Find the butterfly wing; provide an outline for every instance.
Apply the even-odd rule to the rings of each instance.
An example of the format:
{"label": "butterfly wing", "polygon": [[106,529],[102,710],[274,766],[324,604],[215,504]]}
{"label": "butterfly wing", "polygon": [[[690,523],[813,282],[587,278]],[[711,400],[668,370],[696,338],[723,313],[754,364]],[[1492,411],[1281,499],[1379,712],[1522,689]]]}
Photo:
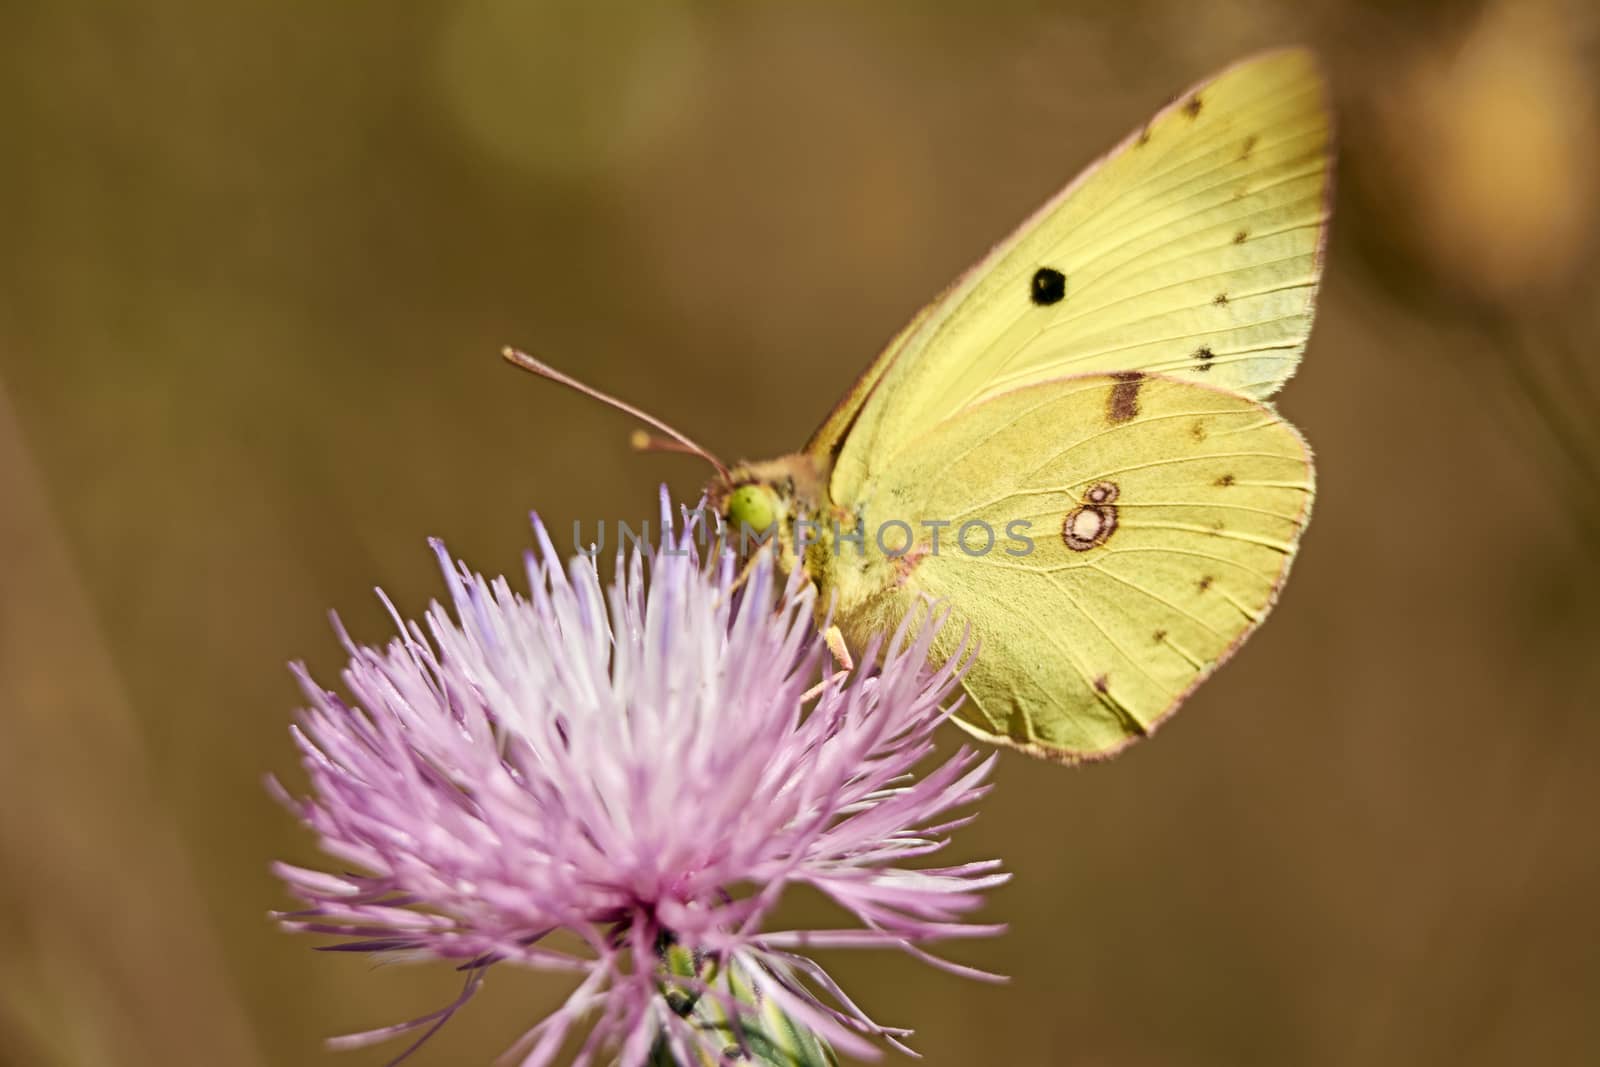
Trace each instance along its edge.
{"label": "butterfly wing", "polygon": [[1088,372],[1130,370],[1173,375],[1262,399],[1275,393],[1293,372],[1309,334],[1328,218],[1331,183],[1331,128],[1324,83],[1309,52],[1297,49],[1256,56],[1189,90],[1057,195],[950,288],[898,337],[813,439],[810,451],[834,453],[830,486],[834,501],[853,501],[875,466],[888,461],[925,428],[986,398],[1039,381]]}
{"label": "butterfly wing", "polygon": [[[862,515],[868,529],[897,518],[916,531],[915,546],[897,559],[843,552],[835,570],[846,636],[862,643],[875,629],[934,598],[955,606],[982,645],[966,682],[965,725],[986,739],[1069,761],[1111,754],[1151,730],[1263,620],[1286,576],[1311,505],[1314,482],[1309,452],[1297,432],[1265,403],[1177,378],[1122,373],[1080,376],[1021,388],[986,400],[928,429],[865,485]],[[898,527],[873,546],[879,553],[895,551],[904,542]],[[945,627],[944,654],[959,640],[959,627]],[[932,547],[930,531],[942,521],[940,545]]]}

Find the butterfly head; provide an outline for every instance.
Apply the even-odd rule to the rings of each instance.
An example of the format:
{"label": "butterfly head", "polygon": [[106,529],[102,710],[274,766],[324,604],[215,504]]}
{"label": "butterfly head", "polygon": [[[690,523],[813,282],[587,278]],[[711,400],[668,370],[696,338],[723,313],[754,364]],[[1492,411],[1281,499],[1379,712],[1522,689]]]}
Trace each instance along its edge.
{"label": "butterfly head", "polygon": [[740,464],[726,474],[713,479],[707,490],[708,505],[716,511],[732,543],[739,546],[741,555],[749,555],[770,544],[776,554],[776,563],[787,574],[796,564],[796,523],[816,520],[820,510],[821,481],[812,461],[802,454],[765,462]]}

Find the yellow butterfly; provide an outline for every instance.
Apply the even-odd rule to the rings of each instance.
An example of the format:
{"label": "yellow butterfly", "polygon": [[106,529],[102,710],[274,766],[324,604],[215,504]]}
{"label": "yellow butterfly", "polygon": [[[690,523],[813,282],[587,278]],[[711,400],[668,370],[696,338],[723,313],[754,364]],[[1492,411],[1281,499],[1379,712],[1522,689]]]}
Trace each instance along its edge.
{"label": "yellow butterfly", "polygon": [[[861,646],[934,598],[949,605],[980,642],[959,722],[980,739],[1066,762],[1108,756],[1156,728],[1262,622],[1285,579],[1315,494],[1310,449],[1267,401],[1293,373],[1309,336],[1330,210],[1333,141],[1326,90],[1311,54],[1296,48],[1253,57],[1190,89],[1066,187],[911,320],[797,454],[729,469],[679,433],[620,403],[718,467],[708,497],[733,530],[777,530],[772,547],[783,570],[805,569],[850,648]],[[513,362],[570,384],[572,380],[509,350]],[[947,627],[935,651],[952,655],[962,627]]]}

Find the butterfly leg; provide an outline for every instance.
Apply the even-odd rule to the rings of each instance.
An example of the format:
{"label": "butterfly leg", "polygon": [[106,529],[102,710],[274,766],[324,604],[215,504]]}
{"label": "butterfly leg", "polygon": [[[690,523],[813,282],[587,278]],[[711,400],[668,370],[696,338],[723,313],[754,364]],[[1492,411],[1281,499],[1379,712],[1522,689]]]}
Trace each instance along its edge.
{"label": "butterfly leg", "polygon": [[854,663],[847,647],[841,630],[836,625],[829,625],[824,632],[824,640],[829,651],[842,672],[849,672],[854,670]]}
{"label": "butterfly leg", "polygon": [[809,689],[801,698],[802,703],[811,701],[820,695],[828,684],[841,682],[854,668],[853,660],[846,646],[842,633],[838,627],[830,625],[824,630],[824,640],[828,649],[839,669],[831,676]]}

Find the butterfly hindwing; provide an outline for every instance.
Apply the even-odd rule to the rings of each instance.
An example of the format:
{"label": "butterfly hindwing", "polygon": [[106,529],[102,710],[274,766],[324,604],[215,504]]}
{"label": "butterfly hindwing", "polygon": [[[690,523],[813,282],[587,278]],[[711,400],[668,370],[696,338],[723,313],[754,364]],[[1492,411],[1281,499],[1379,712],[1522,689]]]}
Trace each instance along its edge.
{"label": "butterfly hindwing", "polygon": [[[1044,382],[990,398],[930,428],[862,489],[867,524],[895,517],[920,531],[912,551],[877,570],[884,585],[873,614],[897,616],[930,596],[953,606],[982,644],[966,683],[965,723],[978,736],[1069,761],[1109,754],[1153,729],[1263,619],[1284,580],[1311,505],[1313,482],[1309,453],[1297,432],[1261,401],[1168,377],[1123,373]],[[936,526],[943,537],[934,551],[927,533]],[[948,644],[960,639],[957,626],[944,635]]]}

